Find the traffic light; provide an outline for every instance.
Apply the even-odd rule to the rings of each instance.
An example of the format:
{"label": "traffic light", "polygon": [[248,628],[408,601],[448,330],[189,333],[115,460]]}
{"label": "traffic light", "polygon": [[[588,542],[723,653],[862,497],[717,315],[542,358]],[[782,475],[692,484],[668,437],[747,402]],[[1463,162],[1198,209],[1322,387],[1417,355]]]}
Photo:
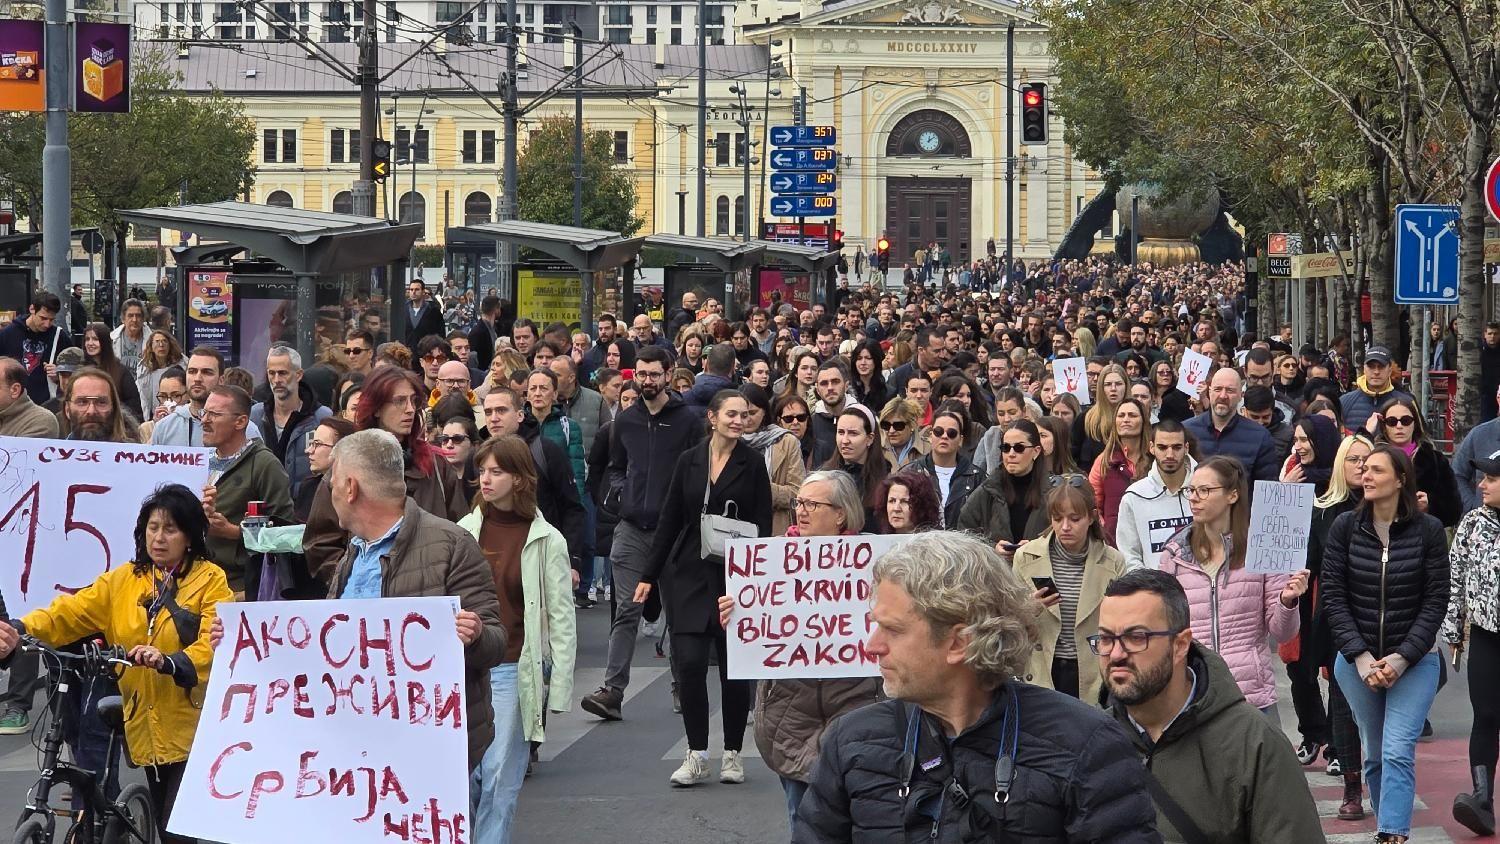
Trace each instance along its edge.
{"label": "traffic light", "polygon": [[878,269],[883,273],[888,271],[889,265],[890,242],[885,236],[881,236],[878,240],[876,246],[876,254],[878,265]]}
{"label": "traffic light", "polygon": [[829,245],[829,248],[833,251],[841,252],[843,248],[843,244],[844,234],[842,230],[835,230]]}
{"label": "traffic light", "polygon": [[1022,143],[1026,145],[1046,145],[1049,139],[1047,88],[1046,83],[1034,82],[1021,84],[1020,90],[1022,105]]}
{"label": "traffic light", "polygon": [[383,182],[391,175],[391,143],[383,139],[375,139],[372,143],[372,169],[374,181]]}

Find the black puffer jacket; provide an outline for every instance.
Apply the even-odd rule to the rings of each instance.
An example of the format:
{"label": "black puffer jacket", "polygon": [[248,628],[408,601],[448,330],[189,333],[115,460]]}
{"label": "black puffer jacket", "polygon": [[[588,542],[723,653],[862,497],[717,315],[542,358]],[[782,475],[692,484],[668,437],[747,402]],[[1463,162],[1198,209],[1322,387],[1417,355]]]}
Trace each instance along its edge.
{"label": "black puffer jacket", "polygon": [[[909,705],[893,700],[864,707],[835,721],[823,737],[820,757],[797,815],[792,841],[796,844],[858,841],[864,844],[991,842],[1160,842],[1144,770],[1125,732],[1100,710],[1060,693],[1016,681],[1003,685],[979,721],[949,742],[931,717],[919,740],[909,795],[903,799],[899,793]],[[1002,818],[994,799],[994,778],[1006,697],[1016,694],[1020,724],[1014,781]],[[936,823],[918,810],[934,806],[950,772],[973,800],[963,807],[950,795],[941,801],[941,813]],[[1000,829],[974,829],[986,817]]]}
{"label": "black puffer jacket", "polygon": [[1368,507],[1340,515],[1333,523],[1326,540],[1321,581],[1325,614],[1332,632],[1334,645],[1349,662],[1368,650],[1377,660],[1396,652],[1413,665],[1433,648],[1446,612],[1449,595],[1449,565],[1444,527],[1436,517],[1419,513],[1391,524],[1389,549],[1386,553],[1374,528]]}

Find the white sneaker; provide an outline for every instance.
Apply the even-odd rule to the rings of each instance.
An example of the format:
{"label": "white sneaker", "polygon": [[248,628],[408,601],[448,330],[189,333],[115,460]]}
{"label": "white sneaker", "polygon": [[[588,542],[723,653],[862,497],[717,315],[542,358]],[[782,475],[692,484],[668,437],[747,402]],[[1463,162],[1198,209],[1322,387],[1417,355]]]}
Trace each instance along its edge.
{"label": "white sneaker", "polygon": [[745,771],[740,752],[725,750],[721,762],[720,782],[727,784],[741,784],[745,782]]}
{"label": "white sneaker", "polygon": [[690,787],[708,781],[710,774],[707,762],[694,752],[689,750],[683,763],[670,778],[671,783],[677,787]]}

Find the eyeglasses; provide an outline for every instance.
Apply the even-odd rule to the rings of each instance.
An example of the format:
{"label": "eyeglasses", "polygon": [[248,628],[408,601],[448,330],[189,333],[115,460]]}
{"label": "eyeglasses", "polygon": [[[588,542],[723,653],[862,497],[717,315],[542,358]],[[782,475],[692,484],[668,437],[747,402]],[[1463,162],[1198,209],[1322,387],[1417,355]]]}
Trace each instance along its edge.
{"label": "eyeglasses", "polygon": [[241,415],[243,414],[219,411],[213,411],[205,409],[201,414],[201,418],[207,420],[213,420],[222,417],[232,417]]}
{"label": "eyeglasses", "polygon": [[1136,629],[1118,635],[1102,633],[1084,637],[1090,648],[1096,655],[1107,656],[1113,652],[1117,643],[1121,645],[1127,654],[1141,653],[1148,648],[1152,638],[1176,636],[1181,630],[1165,630],[1157,631]]}
{"label": "eyeglasses", "polygon": [[422,357],[424,361],[435,363],[447,362],[448,358],[446,354],[439,352],[432,352]]}
{"label": "eyeglasses", "polygon": [[792,501],[792,507],[794,511],[800,511],[805,510],[809,512],[813,512],[822,507],[833,508],[837,506],[832,503],[810,499],[794,498]]}
{"label": "eyeglasses", "polygon": [[1383,423],[1386,427],[1405,426],[1410,426],[1415,424],[1415,416],[1403,416],[1399,417],[1387,416],[1383,418]]}
{"label": "eyeglasses", "polygon": [[785,414],[779,417],[780,421],[784,423],[806,423],[810,418],[810,414],[805,413],[799,414]]}
{"label": "eyeglasses", "polygon": [[164,403],[170,401],[175,402],[179,401],[186,395],[186,391],[171,393],[159,393],[155,396],[158,403]]}
{"label": "eyeglasses", "polygon": [[947,428],[934,426],[930,430],[933,437],[943,439],[947,439],[951,438],[956,439],[960,437],[960,431],[956,428]]}
{"label": "eyeglasses", "polygon": [[1002,443],[997,447],[1001,453],[1014,453],[1018,454],[1023,453],[1029,449],[1037,446],[1024,443]]}
{"label": "eyeglasses", "polygon": [[437,441],[440,445],[449,446],[469,442],[471,438],[465,434],[455,434],[453,435],[445,435],[437,437]]}
{"label": "eyeglasses", "polygon": [[1198,499],[1205,498],[1214,491],[1220,490],[1226,488],[1223,486],[1201,485],[1199,486],[1187,486],[1183,488],[1187,496],[1191,499]]}
{"label": "eyeglasses", "polygon": [[345,350],[346,355],[353,356],[363,355],[370,351],[370,350],[363,347],[346,347]]}
{"label": "eyeglasses", "polygon": [[1087,477],[1081,474],[1075,473],[1067,473],[1049,477],[1048,482],[1048,488],[1053,489],[1066,485],[1078,488],[1082,488],[1087,482]]}
{"label": "eyeglasses", "polygon": [[464,387],[469,383],[467,378],[438,378],[437,380],[439,384],[441,384],[452,387]]}
{"label": "eyeglasses", "polygon": [[323,442],[315,439],[310,439],[307,444],[307,451],[311,452],[319,448],[333,448],[335,444]]}
{"label": "eyeglasses", "polygon": [[884,430],[897,432],[904,431],[907,427],[908,423],[903,420],[885,420],[880,423],[880,427]]}
{"label": "eyeglasses", "polygon": [[83,408],[95,408],[108,409],[111,405],[111,399],[108,397],[83,397],[74,397],[70,402],[73,406]]}

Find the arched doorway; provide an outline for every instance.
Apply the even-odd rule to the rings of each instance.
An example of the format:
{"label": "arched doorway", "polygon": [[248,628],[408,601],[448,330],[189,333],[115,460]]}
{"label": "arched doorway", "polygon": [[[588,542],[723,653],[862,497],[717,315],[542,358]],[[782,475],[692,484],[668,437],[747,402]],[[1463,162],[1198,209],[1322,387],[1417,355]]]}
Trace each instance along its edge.
{"label": "arched doorway", "polygon": [[[971,180],[966,177],[891,176],[886,179],[885,231],[890,240],[896,264],[912,263],[916,252],[935,242],[948,251],[955,265],[969,261],[971,254]],[[903,117],[887,136],[885,155],[888,160],[925,162],[972,158],[973,152],[968,133],[960,121],[947,112],[936,109],[922,109]]]}
{"label": "arched doorway", "polygon": [[294,207],[293,199],[290,194],[285,191],[277,190],[271,193],[266,197],[265,204],[275,207],[290,209]]}
{"label": "arched doorway", "polygon": [[332,200],[332,213],[353,215],[353,206],[352,193],[349,191],[339,191],[334,196]]}
{"label": "arched doorway", "polygon": [[425,236],[425,199],[421,194],[413,191],[406,191],[398,200],[398,213],[400,224],[414,223],[420,224],[424,227],[420,230],[419,239]]}
{"label": "arched doorway", "polygon": [[482,192],[472,192],[466,197],[464,207],[464,225],[469,226],[482,224],[491,222],[492,201],[488,195]]}

